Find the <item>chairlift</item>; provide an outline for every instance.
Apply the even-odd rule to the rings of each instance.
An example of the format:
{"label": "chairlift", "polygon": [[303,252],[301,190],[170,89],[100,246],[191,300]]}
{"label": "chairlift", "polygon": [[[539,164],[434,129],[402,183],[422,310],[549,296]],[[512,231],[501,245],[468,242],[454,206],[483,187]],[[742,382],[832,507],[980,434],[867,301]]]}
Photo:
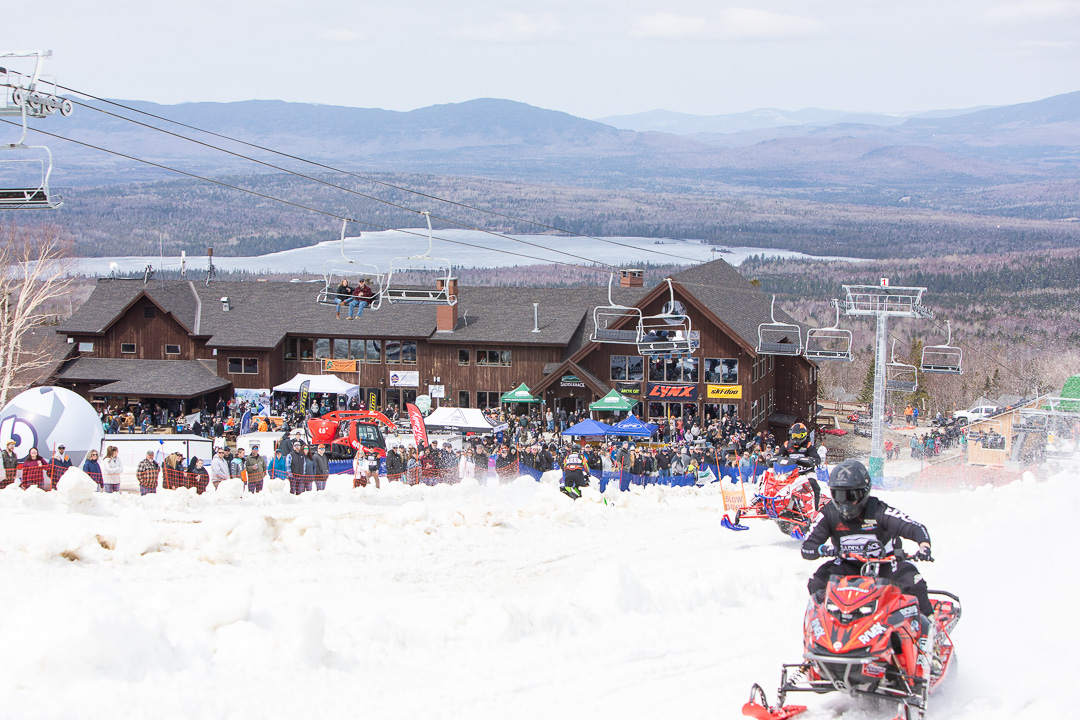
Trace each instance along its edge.
{"label": "chairlift", "polygon": [[649,316],[639,316],[636,343],[640,354],[644,356],[671,356],[692,354],[700,344],[700,334],[691,330],[691,321],[685,310],[683,303],[675,299],[671,278],[666,278],[669,289],[669,301],[664,305],[660,314]]}
{"label": "chairlift", "polygon": [[893,341],[891,360],[886,365],[886,379],[885,390],[906,393],[914,393],[918,387],[917,380],[918,369],[914,366],[897,361],[895,353],[896,345],[895,337]]}
{"label": "chairlift", "polygon": [[[431,253],[433,241],[430,212],[422,211],[427,221],[428,231],[428,249],[424,254],[405,257],[393,258],[390,263],[382,296],[390,303],[434,304],[457,305],[457,294],[451,294],[452,268],[449,259],[432,257]],[[400,278],[394,277],[409,273],[433,273],[437,275],[436,288],[431,289],[402,286]]]}
{"label": "chairlift", "polygon": [[924,346],[921,359],[921,370],[925,373],[950,374],[962,374],[962,349],[951,345],[951,322],[947,320],[947,340],[944,345]]}
{"label": "chairlift", "polygon": [[[639,328],[642,321],[642,313],[639,308],[620,305],[614,302],[612,295],[612,286],[614,274],[609,276],[608,293],[608,305],[595,307],[593,311],[593,333],[589,340],[597,343],[620,344],[637,344]],[[612,327],[628,319],[633,318],[633,329],[612,329]]]}
{"label": "chairlift", "polygon": [[851,331],[839,328],[840,313],[838,300],[834,299],[833,303],[836,310],[836,320],[832,326],[821,328],[812,328],[808,330],[804,355],[807,359],[818,360],[824,360],[853,361],[852,346],[853,339]]}
{"label": "chairlift", "polygon": [[759,355],[797,356],[803,353],[801,329],[797,324],[778,322],[775,318],[775,294],[772,299],[770,312],[771,322],[760,324],[758,328],[758,343],[755,351]]}
{"label": "chairlift", "polygon": [[[17,142],[0,145],[0,200],[0,209],[54,209],[60,207],[62,199],[50,192],[49,181],[53,167],[52,153],[47,146],[26,144],[28,117],[42,118],[52,114],[59,109],[64,116],[70,115],[73,109],[72,101],[57,97],[55,80],[51,85],[51,93],[41,86],[48,84],[39,77],[44,59],[52,56],[50,51],[29,53],[5,53],[0,57],[19,58],[36,58],[34,72],[29,77],[8,68],[0,68],[3,73],[3,81],[0,86],[10,90],[5,92],[0,110],[2,116],[21,117],[22,134]],[[28,173],[18,172],[25,167],[34,168]]]}
{"label": "chairlift", "polygon": [[340,242],[341,261],[336,259],[325,262],[323,266],[324,287],[320,291],[315,302],[319,304],[337,307],[339,300],[337,289],[342,279],[346,279],[350,276],[367,278],[372,284],[372,290],[375,297],[367,309],[376,310],[381,306],[384,289],[384,275],[376,265],[359,261],[349,257],[345,251],[345,240],[360,240],[359,236],[355,237],[347,237],[346,232],[348,221],[344,220],[342,228]]}

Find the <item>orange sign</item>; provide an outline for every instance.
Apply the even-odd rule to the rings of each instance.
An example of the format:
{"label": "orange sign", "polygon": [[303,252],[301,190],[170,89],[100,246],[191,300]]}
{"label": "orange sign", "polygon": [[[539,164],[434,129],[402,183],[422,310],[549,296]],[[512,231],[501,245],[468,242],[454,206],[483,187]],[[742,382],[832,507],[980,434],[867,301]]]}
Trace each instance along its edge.
{"label": "orange sign", "polygon": [[345,359],[324,359],[324,364],[323,368],[324,372],[357,372],[358,361],[354,359],[353,360]]}

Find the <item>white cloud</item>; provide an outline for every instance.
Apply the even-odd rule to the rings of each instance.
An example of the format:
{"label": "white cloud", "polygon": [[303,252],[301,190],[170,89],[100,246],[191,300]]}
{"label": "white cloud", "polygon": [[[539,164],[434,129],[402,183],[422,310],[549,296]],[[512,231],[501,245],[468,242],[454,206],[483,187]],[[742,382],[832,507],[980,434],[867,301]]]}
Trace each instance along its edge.
{"label": "white cloud", "polygon": [[488,43],[527,43],[544,42],[559,39],[563,32],[562,26],[553,15],[535,15],[520,13],[509,13],[489,22],[462,25],[451,32],[455,37],[465,40]]}
{"label": "white cloud", "polygon": [[632,37],[670,41],[685,40],[713,40],[731,42],[748,42],[803,38],[818,34],[824,28],[821,22],[803,17],[755,9],[735,7],[722,10],[713,18],[697,17],[660,13],[635,17],[632,21],[630,33]]}
{"label": "white cloud", "polygon": [[357,43],[365,40],[365,36],[359,32],[347,29],[334,29],[325,31],[320,34],[320,39],[330,43],[341,44],[348,44]]}
{"label": "white cloud", "polygon": [[1073,0],[1025,0],[1021,2],[1002,3],[992,6],[986,15],[990,21],[1006,23],[1029,22],[1038,22],[1058,19],[1069,16],[1080,16],[1080,6]]}

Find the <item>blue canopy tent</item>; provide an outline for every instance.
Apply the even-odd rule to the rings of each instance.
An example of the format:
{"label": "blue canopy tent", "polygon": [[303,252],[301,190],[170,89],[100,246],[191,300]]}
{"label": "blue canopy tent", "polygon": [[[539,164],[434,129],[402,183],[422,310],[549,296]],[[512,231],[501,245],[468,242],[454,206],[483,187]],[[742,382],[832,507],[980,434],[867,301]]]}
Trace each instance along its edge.
{"label": "blue canopy tent", "polygon": [[612,427],[604,423],[590,419],[586,419],[562,431],[561,435],[571,437],[591,437],[604,436],[611,433]]}
{"label": "blue canopy tent", "polygon": [[631,414],[620,422],[612,426],[608,434],[616,436],[625,436],[641,438],[650,438],[656,430],[657,426],[643,421]]}

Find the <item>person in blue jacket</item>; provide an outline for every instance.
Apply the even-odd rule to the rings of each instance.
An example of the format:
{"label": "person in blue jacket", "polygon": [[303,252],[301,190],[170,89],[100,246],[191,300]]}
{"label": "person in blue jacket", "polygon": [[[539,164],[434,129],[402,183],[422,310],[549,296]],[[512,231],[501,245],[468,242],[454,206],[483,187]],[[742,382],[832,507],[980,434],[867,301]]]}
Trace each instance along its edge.
{"label": "person in blue jacket", "polygon": [[100,492],[103,488],[103,477],[101,468],[98,459],[98,452],[94,450],[89,450],[87,457],[83,464],[82,469],[98,486]]}

